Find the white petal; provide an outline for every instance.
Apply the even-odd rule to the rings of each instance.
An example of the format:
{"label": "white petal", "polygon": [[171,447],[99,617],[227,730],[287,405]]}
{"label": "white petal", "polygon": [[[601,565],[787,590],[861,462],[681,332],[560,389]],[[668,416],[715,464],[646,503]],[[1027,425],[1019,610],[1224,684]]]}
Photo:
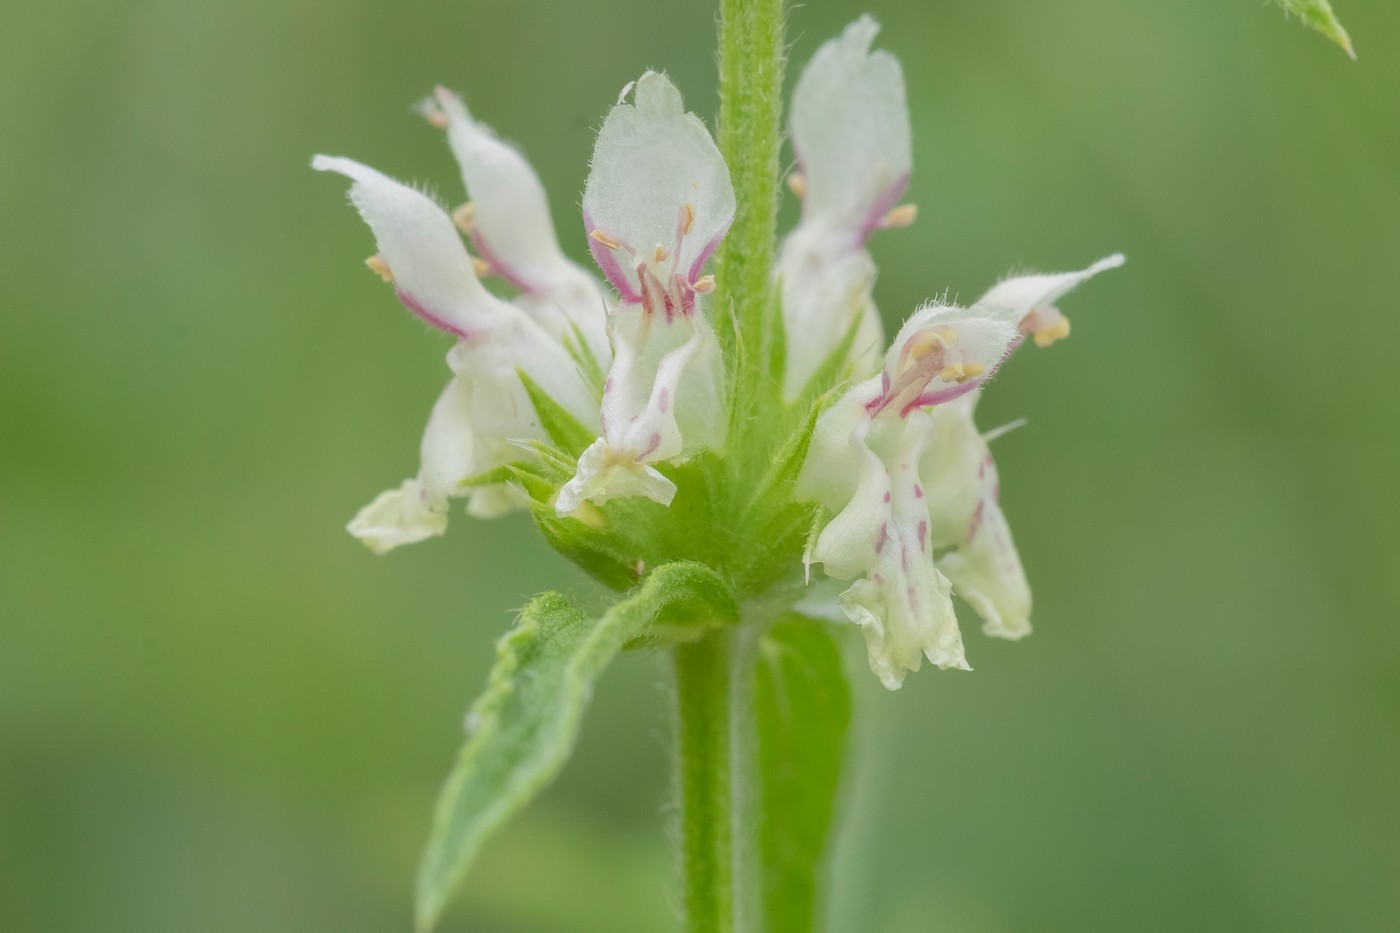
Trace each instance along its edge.
{"label": "white petal", "polygon": [[641,289],[630,248],[639,260],[651,256],[658,245],[667,251],[666,266],[691,283],[698,279],[702,265],[726,233],[734,215],[735,201],[727,167],[703,123],[694,115],[684,111],[680,94],[664,75],[649,71],[636,83],[634,104],[622,103],[611,110],[599,134],[583,201],[585,223],[590,234],[596,230],[625,246],[615,250],[594,237],[589,245],[602,270],[626,300],[641,301]]}
{"label": "white petal", "polygon": [[867,451],[862,438],[870,430],[868,405],[881,394],[880,378],[874,377],[850,389],[823,411],[814,429],[810,445],[796,484],[796,496],[803,501],[815,501],[834,512],[840,511],[852,498],[863,470],[868,468]]}
{"label": "white petal", "polygon": [[927,413],[915,411],[906,419],[863,423],[848,438],[860,461],[857,489],[845,506],[820,533],[812,555],[830,576],[847,579],[864,575],[842,595],[841,606],[851,620],[861,627],[866,638],[871,668],[888,688],[898,688],[906,671],[918,670],[923,656],[941,668],[968,669],[951,601],[951,584],[934,566],[928,538],[928,522],[918,472],[921,456],[933,430]]}
{"label": "white petal", "polygon": [[375,234],[380,255],[391,271],[398,296],[410,310],[434,326],[465,338],[475,336],[497,325],[511,313],[509,307],[486,291],[474,274],[467,251],[447,214],[427,196],[354,160],[317,155],[311,164],[316,170],[337,172],[353,180],[349,197]]}
{"label": "white petal", "polygon": [[854,324],[858,331],[846,357],[857,378],[864,378],[879,368],[884,339],[883,326],[870,293],[876,276],[874,264],[866,250],[856,250],[833,255],[817,249],[810,249],[801,229],[785,241],[776,271],[781,281],[783,314],[786,333],[784,387],[785,399],[795,400],[816,372],[838,348]]}
{"label": "white petal", "polygon": [[970,604],[984,620],[983,630],[986,635],[1016,640],[1030,634],[1031,595],[1020,560],[1004,515],[994,497],[985,498],[970,537],[963,545],[940,560],[939,566],[952,582],[956,593]]}
{"label": "white petal", "polygon": [[560,490],[556,500],[556,510],[561,515],[573,514],[586,500],[601,505],[610,499],[631,496],[642,496],[668,506],[676,493],[675,484],[652,467],[624,453],[620,455],[601,438],[588,447],[579,459],[577,473]]}
{"label": "white petal", "polygon": [[953,548],[938,561],[939,568],[952,580],[956,592],[971,605],[983,619],[985,634],[1014,639],[1030,634],[1031,595],[1009,527],[998,502],[999,480],[994,460],[987,443],[973,421],[976,393],[931,410],[935,431],[920,466],[930,525],[931,544],[938,549]]}
{"label": "white petal", "polygon": [[408,479],[399,488],[383,492],[357,514],[347,527],[351,534],[364,543],[373,551],[381,554],[401,545],[413,543],[444,534],[447,526],[446,510],[433,509],[417,479]]}
{"label": "white petal", "polygon": [[1034,274],[1007,278],[990,289],[973,305],[974,309],[1017,325],[1035,309],[1049,307],[1066,293],[1099,273],[1123,265],[1126,258],[1121,254],[1113,254],[1080,271],[1049,274]]}
{"label": "white petal", "polygon": [[886,51],[869,51],[879,26],[865,15],[847,27],[842,36],[824,44],[808,64],[797,83],[792,102],[791,133],[807,186],[803,206],[803,225],[817,224],[843,236],[852,247],[859,245],[904,193],[912,164],[909,117],[900,63]]}

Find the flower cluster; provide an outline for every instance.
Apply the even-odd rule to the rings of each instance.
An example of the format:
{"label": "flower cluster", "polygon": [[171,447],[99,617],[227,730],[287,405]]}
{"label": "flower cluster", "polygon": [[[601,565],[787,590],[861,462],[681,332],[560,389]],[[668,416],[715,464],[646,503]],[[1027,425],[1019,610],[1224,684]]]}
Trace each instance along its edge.
{"label": "flower cluster", "polygon": [[[350,531],[378,552],[444,532],[450,498],[466,497],[471,514],[488,516],[542,500],[507,469],[533,459],[560,463],[547,420],[561,411],[596,439],[575,449],[544,498],[552,519],[599,525],[600,507],[615,499],[641,497],[668,507],[678,492],[674,467],[705,451],[725,457],[737,354],[726,352],[704,307],[717,282],[705,269],[737,211],[728,169],[708,131],[664,75],[649,71],[626,90],[601,127],[583,199],[583,235],[607,286],[566,258],[558,243],[540,181],[521,155],[474,120],[461,100],[440,88],[423,109],[431,122],[445,128],[471,201],[450,213],[424,194],[351,160],[317,156],[312,165],[351,178],[350,198],[374,232],[379,252],[368,261],[414,315],[457,338],[447,357],[452,377],[429,418],[417,475],[375,499],[350,523]],[[1007,278],[966,309],[936,302],[916,310],[885,350],[882,323],[871,296],[877,270],[865,245],[874,231],[911,224],[915,208],[900,204],[913,164],[902,68],[894,57],[870,47],[879,27],[865,16],[818,50],[797,83],[789,115],[797,166],[788,183],[802,201],[801,219],[782,242],[772,279],[781,312],[782,371],[769,374],[787,409],[820,406],[799,475],[785,492],[817,518],[804,560],[835,580],[853,581],[837,601],[843,614],[863,629],[873,671],[892,689],[926,657],[938,667],[968,668],[951,598],[957,593],[982,616],[987,634],[1016,639],[1029,633],[1030,594],[998,498],[997,471],[973,413],[981,387],[1028,337],[1042,348],[1069,334],[1069,323],[1054,304],[1066,291],[1123,259],[1112,255],[1080,272]],[[492,275],[514,290],[508,299],[482,283]]]}

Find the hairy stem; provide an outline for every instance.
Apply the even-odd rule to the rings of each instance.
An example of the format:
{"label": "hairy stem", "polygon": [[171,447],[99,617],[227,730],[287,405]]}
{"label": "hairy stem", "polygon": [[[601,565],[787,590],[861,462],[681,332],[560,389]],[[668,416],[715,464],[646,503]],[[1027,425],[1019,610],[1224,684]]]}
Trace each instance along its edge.
{"label": "hairy stem", "polygon": [[744,929],[743,917],[748,911],[744,884],[752,868],[747,831],[748,735],[751,730],[751,660],[745,632],[727,627],[675,649],[678,723],[679,778],[684,911],[686,933],[730,933]]}
{"label": "hairy stem", "polygon": [[742,423],[752,404],[751,395],[760,388],[751,377],[767,370],[778,334],[771,276],[775,256],[776,218],[779,202],[782,94],[784,62],[784,0],[720,0],[720,90],[719,147],[731,174],[737,202],[736,218],[717,255],[715,317],[720,335],[726,341],[736,404],[741,423],[732,427],[743,431]]}

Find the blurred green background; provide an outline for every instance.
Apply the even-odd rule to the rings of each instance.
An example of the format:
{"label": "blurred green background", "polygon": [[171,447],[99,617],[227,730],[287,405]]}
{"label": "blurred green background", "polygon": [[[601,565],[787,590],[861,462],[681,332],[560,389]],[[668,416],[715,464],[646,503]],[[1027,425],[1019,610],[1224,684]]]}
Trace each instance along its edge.
{"label": "blurred green background", "polygon": [[[447,538],[376,559],[340,529],[361,503],[414,470],[420,429],[445,375],[446,341],[413,321],[360,263],[373,244],[334,180],[307,169],[313,151],[346,154],[461,198],[447,146],[408,106],[439,81],[464,91],[477,113],[523,147],[546,181],[569,252],[586,258],[577,208],[594,131],[621,86],[649,66],[667,68],[701,115],[716,111],[712,7],[707,3],[93,0],[48,4],[7,4],[0,46],[0,931],[403,931],[431,803],[510,612],[535,590],[592,586],[544,546],[523,516],[486,524],[457,517]],[[860,715],[832,886],[835,931],[1368,931],[1400,929],[1399,379],[1391,337],[1400,246],[1400,7],[1375,0],[1339,0],[1360,62],[1254,0],[872,3],[814,3],[791,14],[795,64],[864,8],[906,67],[916,140],[915,228],[877,236],[878,298],[890,323],[943,290],[968,300],[1009,268],[1072,269],[1120,248],[1131,261],[1068,300],[1074,339],[1017,359],[983,403],[988,427],[1026,414],[1031,424],[998,443],[1005,499],[1037,597],[1036,637],[1015,646],[968,634],[974,674],[923,672],[889,695],[865,671],[855,630],[848,632]],[[535,807],[489,847],[445,930],[651,932],[672,927],[665,657],[625,657],[601,684],[575,760]]]}

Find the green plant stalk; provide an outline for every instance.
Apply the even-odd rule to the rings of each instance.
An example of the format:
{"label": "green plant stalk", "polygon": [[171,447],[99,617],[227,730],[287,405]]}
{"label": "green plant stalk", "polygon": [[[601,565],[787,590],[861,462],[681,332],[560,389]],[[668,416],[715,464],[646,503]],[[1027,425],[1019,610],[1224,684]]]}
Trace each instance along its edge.
{"label": "green plant stalk", "polygon": [[687,933],[731,933],[739,928],[744,895],[739,889],[746,873],[745,839],[743,787],[747,766],[740,730],[749,727],[745,690],[752,688],[742,669],[744,632],[721,628],[693,643],[679,645],[675,650],[678,724],[678,770],[680,798],[684,920]]}
{"label": "green plant stalk", "polygon": [[783,70],[785,58],[783,0],[720,0],[720,105],[718,145],[728,167],[737,199],[734,222],[716,257],[717,293],[712,307],[718,332],[726,347],[737,418],[730,431],[742,437],[763,375],[780,339],[771,273],[776,253],[776,223],[779,200]]}

